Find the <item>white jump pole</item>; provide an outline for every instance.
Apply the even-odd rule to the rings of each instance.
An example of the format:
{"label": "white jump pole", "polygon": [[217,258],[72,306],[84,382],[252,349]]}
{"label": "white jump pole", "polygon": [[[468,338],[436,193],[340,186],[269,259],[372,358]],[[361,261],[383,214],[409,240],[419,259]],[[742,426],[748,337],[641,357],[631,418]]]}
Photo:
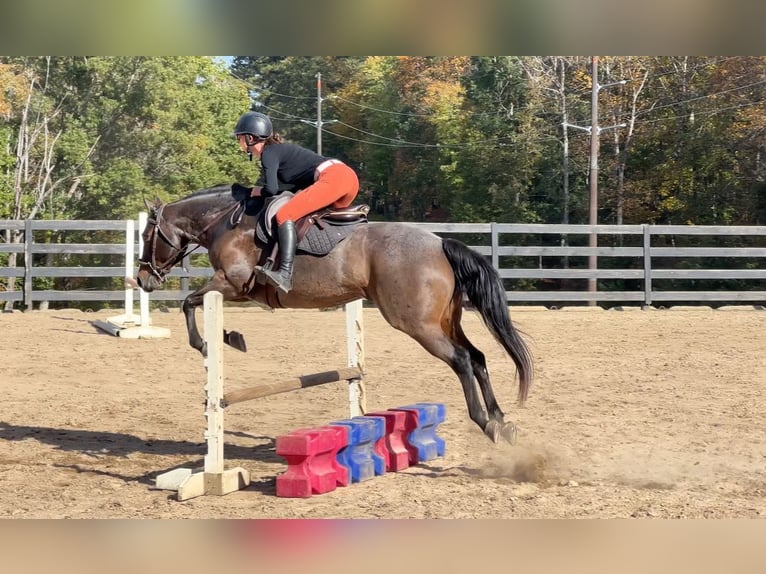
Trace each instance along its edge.
{"label": "white jump pole", "polygon": [[207,355],[204,359],[204,366],[207,372],[206,395],[206,409],[205,416],[207,420],[205,437],[207,442],[207,453],[204,459],[205,473],[222,473],[224,469],[224,413],[220,403],[223,398],[224,369],[223,364],[223,302],[222,293],[213,291],[204,296],[204,337],[207,344]]}
{"label": "white jump pole", "polygon": [[[345,305],[347,336],[348,367],[358,367],[363,374],[365,366],[363,322],[363,303],[361,298]],[[351,417],[363,415],[366,411],[366,402],[364,382],[361,378],[349,379],[349,409]]]}
{"label": "white jump pole", "polygon": [[[145,326],[151,326],[151,319],[149,313],[149,296],[147,292],[140,288],[139,293],[139,303],[140,325]],[[139,212],[138,221],[139,230],[143,230],[146,226],[148,215],[144,212]],[[139,253],[143,253],[143,247],[144,247],[142,234],[139,231],[138,242],[138,247]]]}
{"label": "white jump pole", "polygon": [[[135,315],[133,311],[134,303],[134,288],[136,287],[134,279],[134,269],[136,238],[134,219],[126,220],[125,251],[125,275],[124,314],[109,318],[105,321],[99,320],[92,321],[93,325],[114,336],[132,339],[165,338],[170,337],[170,330],[162,327],[152,327],[149,311],[149,296],[147,292],[139,289],[139,297],[140,315]],[[143,230],[146,226],[148,217],[146,213],[141,212],[138,219],[139,229]],[[139,253],[143,252],[143,239],[140,232],[138,241]]]}
{"label": "white jump pole", "polygon": [[[130,219],[126,223],[126,234],[125,239],[126,247],[125,270],[125,278],[133,277],[133,262],[135,258],[134,246],[135,234],[134,220]],[[133,317],[133,307],[134,303],[133,292],[133,287],[126,282],[125,289],[125,294],[124,317],[127,319]]]}
{"label": "white jump pole", "polygon": [[[113,330],[137,326],[141,324],[139,317],[134,314],[134,287],[126,281],[124,293],[124,313],[118,316],[110,317],[108,321],[111,325]],[[135,222],[131,219],[126,221],[125,240],[125,278],[132,278],[134,273],[133,264],[135,257]]]}
{"label": "white jump pole", "polygon": [[224,495],[247,487],[250,483],[249,471],[241,467],[225,470],[224,445],[224,379],[223,356],[224,352],[223,333],[223,295],[215,290],[204,294],[204,337],[207,347],[207,355],[204,360],[204,366],[207,372],[205,417],[206,421],[205,437],[207,445],[207,452],[204,458],[204,470],[200,472],[189,469],[177,469],[158,476],[156,484],[158,488],[177,490],[177,499],[181,501],[204,495]]}

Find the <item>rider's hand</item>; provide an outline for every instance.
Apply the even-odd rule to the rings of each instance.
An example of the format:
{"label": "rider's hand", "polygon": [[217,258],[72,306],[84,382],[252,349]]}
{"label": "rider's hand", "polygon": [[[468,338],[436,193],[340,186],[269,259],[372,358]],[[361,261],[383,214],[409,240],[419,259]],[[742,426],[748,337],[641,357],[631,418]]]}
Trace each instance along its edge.
{"label": "rider's hand", "polygon": [[232,196],[237,200],[241,201],[251,197],[252,188],[235,183],[231,187]]}

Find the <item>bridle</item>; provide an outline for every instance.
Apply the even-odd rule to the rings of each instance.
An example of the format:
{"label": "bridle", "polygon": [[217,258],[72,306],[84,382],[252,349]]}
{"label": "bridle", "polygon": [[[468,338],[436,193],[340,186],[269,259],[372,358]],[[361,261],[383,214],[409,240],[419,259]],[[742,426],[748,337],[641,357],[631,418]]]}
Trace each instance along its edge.
{"label": "bridle", "polygon": [[[190,241],[186,246],[178,245],[174,242],[162,228],[163,219],[162,215],[165,205],[161,205],[155,212],[154,217],[147,218],[147,223],[154,227],[154,233],[152,234],[151,255],[151,261],[138,259],[138,264],[147,266],[153,275],[162,282],[166,280],[168,275],[173,267],[193,251],[199,248],[199,242],[196,237],[189,237]],[[160,266],[156,261],[156,247],[158,236],[175,251],[175,254]],[[188,247],[190,242],[197,242],[196,246],[190,249]]]}
{"label": "bridle", "polygon": [[[240,205],[236,203],[229,208],[223,211],[216,217],[196,236],[182,230],[183,236],[188,239],[186,245],[177,245],[162,228],[163,221],[167,223],[162,214],[165,204],[159,206],[156,210],[154,216],[147,219],[147,223],[155,228],[152,235],[151,254],[151,261],[138,259],[138,264],[147,266],[151,272],[159,281],[164,283],[173,267],[201,246],[200,236],[204,236],[207,231],[216,224],[225,216],[231,213]],[[158,265],[156,261],[156,247],[158,236],[174,250],[175,254],[162,265]],[[194,242],[195,247],[188,247]]]}

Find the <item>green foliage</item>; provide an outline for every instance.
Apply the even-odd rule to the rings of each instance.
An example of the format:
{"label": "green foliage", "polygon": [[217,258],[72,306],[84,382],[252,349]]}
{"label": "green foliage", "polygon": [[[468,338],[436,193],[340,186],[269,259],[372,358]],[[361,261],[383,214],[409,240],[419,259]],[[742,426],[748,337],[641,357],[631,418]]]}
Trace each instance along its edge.
{"label": "green foliage", "polygon": [[[245,178],[247,174],[242,157],[231,135],[231,127],[249,102],[246,87],[231,78],[227,71],[208,57],[113,57],[32,59],[25,59],[26,69],[40,78],[33,103],[34,117],[33,129],[44,127],[52,134],[59,134],[52,151],[54,169],[49,182],[30,180],[22,189],[27,212],[31,197],[42,204],[40,213],[53,218],[115,218],[134,217],[146,198],[174,199],[200,188]],[[0,128],[13,148],[18,137],[22,109],[17,105],[12,116]],[[32,171],[43,162],[44,148],[34,147],[29,151]],[[15,157],[0,155],[0,164],[7,174],[15,168]],[[12,193],[13,179],[7,176],[0,191],[4,197]]]}
{"label": "green foliage", "polygon": [[[134,218],[146,199],[172,200],[200,188],[226,182],[254,183],[258,164],[248,162],[230,135],[237,117],[250,107],[269,113],[285,138],[311,148],[317,147],[317,73],[322,75],[323,155],[343,159],[357,170],[361,183],[360,200],[370,204],[376,218],[416,220],[560,222],[563,214],[562,93],[571,124],[588,125],[590,110],[590,72],[587,58],[575,57],[237,57],[230,70],[209,57],[0,57],[0,217],[83,218]],[[764,134],[766,130],[766,62],[763,57],[604,57],[601,83],[628,78],[630,83],[601,91],[599,115],[603,124],[627,121],[632,103],[637,111],[629,148],[625,127],[600,135],[600,221],[615,222],[618,198],[616,174],[619,161],[624,161],[620,202],[624,223],[764,224]],[[569,215],[572,223],[587,222],[589,139],[585,133],[569,129]],[[28,163],[21,168],[15,153],[23,129],[40,135],[28,148]],[[630,97],[645,72],[647,80],[635,102]]]}
{"label": "green foliage", "polygon": [[[344,160],[360,174],[360,200],[372,206],[371,219],[473,222],[588,222],[590,138],[586,131],[562,126],[589,126],[591,119],[591,84],[589,57],[479,57],[237,57],[230,70],[209,57],[64,57],[0,57],[0,218],[109,219],[135,218],[147,199],[169,201],[218,183],[255,183],[259,166],[241,153],[230,133],[239,115],[250,108],[269,113],[278,132],[298,144],[317,149],[318,104],[322,112],[322,154]],[[618,126],[599,135],[599,222],[714,225],[766,225],[766,57],[603,57],[599,84],[613,84],[599,92],[598,124]],[[64,277],[38,286],[72,289],[77,281]],[[693,236],[672,241],[696,246],[704,240]],[[695,289],[699,283],[677,280],[675,287]],[[605,282],[601,288],[622,288],[623,282]],[[502,264],[531,264],[509,256]],[[584,266],[584,258],[571,258],[568,266]],[[118,287],[113,279],[98,280],[106,288]],[[624,264],[603,257],[600,266]],[[79,264],[84,262],[51,260],[51,264]],[[318,73],[322,79],[320,103],[317,88]],[[0,254],[0,265],[13,258]],[[760,269],[761,261],[744,262]]]}

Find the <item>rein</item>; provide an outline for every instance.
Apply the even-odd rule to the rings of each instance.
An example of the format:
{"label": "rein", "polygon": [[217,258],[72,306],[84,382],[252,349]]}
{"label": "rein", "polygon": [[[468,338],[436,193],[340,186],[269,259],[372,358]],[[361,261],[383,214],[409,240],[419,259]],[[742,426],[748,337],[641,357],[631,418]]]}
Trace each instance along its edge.
{"label": "rein", "polygon": [[[235,202],[233,205],[222,211],[196,235],[181,230],[183,234],[188,240],[187,245],[176,245],[162,228],[163,217],[162,213],[166,204],[161,205],[157,210],[154,218],[148,218],[147,223],[153,225],[155,229],[152,240],[151,254],[151,262],[139,259],[138,263],[147,266],[155,277],[164,283],[170,270],[177,264],[201,246],[199,237],[203,237],[208,231],[227,215],[232,214],[241,205]],[[177,252],[161,266],[156,263],[156,245],[158,236]],[[197,244],[193,247],[189,248],[190,243]]]}

